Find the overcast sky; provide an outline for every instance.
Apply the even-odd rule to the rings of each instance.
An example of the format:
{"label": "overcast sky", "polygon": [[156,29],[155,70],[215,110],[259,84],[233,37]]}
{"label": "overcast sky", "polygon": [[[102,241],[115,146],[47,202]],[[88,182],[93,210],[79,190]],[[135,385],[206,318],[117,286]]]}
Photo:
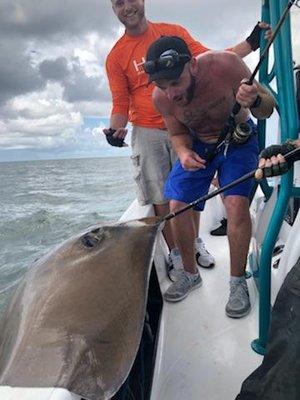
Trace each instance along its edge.
{"label": "overcast sky", "polygon": [[[122,27],[112,12],[110,0],[0,0],[0,161],[44,158],[115,155],[125,154],[123,150],[109,148],[101,132],[102,128],[107,125],[111,104],[109,91],[104,68],[105,58],[113,44],[122,32]],[[194,36],[207,46],[214,49],[222,49],[244,40],[260,18],[260,0],[213,0],[209,1],[193,0],[146,0],[146,11],[148,19],[155,21],[173,22],[185,26]],[[300,32],[300,10],[294,7],[292,16],[294,36],[293,40],[296,48],[294,59],[300,64],[300,36],[295,37],[296,24]],[[251,55],[246,60],[251,69],[257,61],[257,55]]]}

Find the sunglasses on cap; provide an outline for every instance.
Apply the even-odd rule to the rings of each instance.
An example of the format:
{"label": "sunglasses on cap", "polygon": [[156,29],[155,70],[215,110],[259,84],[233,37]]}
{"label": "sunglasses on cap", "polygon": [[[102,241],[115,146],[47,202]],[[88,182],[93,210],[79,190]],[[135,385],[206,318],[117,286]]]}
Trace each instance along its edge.
{"label": "sunglasses on cap", "polygon": [[164,69],[171,69],[178,66],[183,65],[189,61],[191,60],[191,56],[187,54],[179,54],[177,51],[173,50],[167,50],[160,55],[158,59],[154,60],[146,61],[143,65],[144,70],[148,74],[153,74]]}

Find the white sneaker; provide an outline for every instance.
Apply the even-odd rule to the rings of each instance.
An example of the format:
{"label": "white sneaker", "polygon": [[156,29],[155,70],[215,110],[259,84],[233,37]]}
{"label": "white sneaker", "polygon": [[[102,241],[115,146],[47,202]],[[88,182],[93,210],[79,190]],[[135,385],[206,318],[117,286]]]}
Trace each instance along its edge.
{"label": "white sneaker", "polygon": [[180,252],[177,248],[173,248],[169,254],[167,269],[167,274],[169,278],[172,282],[175,282],[183,269],[183,264]]}
{"label": "white sneaker", "polygon": [[214,258],[207,250],[204,243],[200,237],[199,237],[195,239],[195,244],[196,260],[198,265],[204,268],[211,268],[215,266],[215,260]]}

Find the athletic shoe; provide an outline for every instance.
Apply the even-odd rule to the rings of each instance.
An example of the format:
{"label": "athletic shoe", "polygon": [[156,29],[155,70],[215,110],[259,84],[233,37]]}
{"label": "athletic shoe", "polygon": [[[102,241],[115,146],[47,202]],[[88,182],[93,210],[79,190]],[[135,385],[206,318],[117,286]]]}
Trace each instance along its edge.
{"label": "athletic shoe", "polygon": [[227,219],[225,218],[223,218],[220,222],[221,225],[215,229],[211,231],[210,232],[211,235],[216,236],[223,236],[227,235]]}
{"label": "athletic shoe", "polygon": [[246,279],[244,278],[240,280],[230,280],[230,293],[228,303],[226,304],[225,311],[227,316],[233,318],[240,318],[246,316],[250,312],[251,308],[248,289]]}
{"label": "athletic shoe", "polygon": [[163,296],[166,301],[173,302],[177,302],[187,297],[190,292],[195,289],[202,285],[202,279],[199,272],[192,274],[184,270],[182,270],[176,281],[170,285],[168,289]]}
{"label": "athletic shoe", "polygon": [[183,264],[181,256],[179,251],[177,248],[173,248],[169,254],[167,268],[167,274],[169,278],[172,282],[175,282],[183,269]]}
{"label": "athletic shoe", "polygon": [[197,238],[196,237],[195,242],[196,260],[198,265],[204,268],[211,268],[215,266],[215,260],[214,258],[207,250],[204,243],[201,238]]}

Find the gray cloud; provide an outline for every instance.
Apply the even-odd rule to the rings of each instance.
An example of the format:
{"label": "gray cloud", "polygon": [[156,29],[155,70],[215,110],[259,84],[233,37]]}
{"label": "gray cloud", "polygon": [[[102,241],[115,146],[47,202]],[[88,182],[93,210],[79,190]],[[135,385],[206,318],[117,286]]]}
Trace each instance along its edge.
{"label": "gray cloud", "polygon": [[72,79],[67,80],[64,84],[64,99],[69,102],[90,101],[99,100],[100,96],[100,86],[99,77],[89,77],[85,74],[83,69],[79,65],[74,65],[72,73]]}
{"label": "gray cloud", "polygon": [[[102,37],[110,37],[117,26],[116,21],[110,9],[110,2],[103,0],[90,0],[86,1],[80,0],[54,0],[50,2],[43,0],[38,1],[28,0],[1,0],[0,5],[0,111],[5,103],[16,96],[44,89],[47,81],[65,82],[64,89],[64,97],[67,101],[74,102],[78,100],[90,101],[101,100],[103,96],[95,92],[101,88],[101,79],[96,77],[89,77],[85,75],[84,71],[74,67],[71,80],[65,81],[69,73],[67,65],[69,60],[62,56],[56,58],[52,60],[47,59],[41,60],[39,67],[35,61],[38,56],[35,50],[39,48],[46,49],[50,46],[55,48],[55,45],[70,48],[73,44],[83,40],[85,35],[90,32],[100,32]],[[77,42],[73,38],[78,38]]]}
{"label": "gray cloud", "polygon": [[8,40],[5,42],[0,42],[0,102],[4,102],[18,95],[34,91],[40,90],[44,87],[44,83],[40,76],[38,68],[32,64],[30,56],[26,54],[24,46],[15,42],[15,41]]}
{"label": "gray cloud", "polygon": [[[1,51],[0,70],[0,100],[4,102],[14,96],[42,89],[48,80],[61,82],[64,87],[64,100],[72,102],[80,101],[109,100],[108,90],[104,88],[104,84],[95,76],[87,76],[81,66],[73,66],[72,79],[67,79],[70,73],[68,67],[69,59],[62,55],[53,59],[42,59],[39,68],[32,61],[32,57],[25,52],[30,46],[34,49],[40,47],[44,48],[55,43],[62,46],[71,46],[75,37],[83,39],[88,32],[97,32],[100,38],[111,38],[120,25],[111,9],[111,2],[107,0],[54,0],[50,2],[43,0],[38,1],[28,0],[2,0],[0,4],[0,28],[1,40],[0,47]],[[260,9],[260,0],[249,1],[243,0],[239,2],[239,9],[243,11],[243,18],[240,17],[240,12],[234,12],[236,1],[232,0],[215,0],[213,4],[205,2],[197,3],[193,0],[186,0],[183,5],[180,0],[146,1],[146,11],[149,18],[157,21],[164,20],[185,25],[199,39],[210,48],[220,48],[228,46],[242,39],[257,20]],[[100,62],[104,63],[105,56],[104,52],[99,51],[98,57]],[[225,21],[230,21],[230,28],[220,31]]]}
{"label": "gray cloud", "polygon": [[[60,82],[64,89],[64,100],[72,102],[80,101],[109,100],[108,90],[104,90],[99,68],[98,76],[87,76],[82,67],[74,66],[72,71],[67,70],[71,55],[65,57],[61,55],[52,59],[41,59],[38,67],[36,59],[40,59],[39,49],[45,50],[50,47],[55,52],[55,44],[62,54],[65,47],[71,50],[72,47],[84,42],[86,33],[95,32],[99,33],[102,40],[106,36],[108,42],[119,25],[111,10],[110,1],[102,0],[63,0],[41,1],[25,0],[1,0],[0,6],[0,111],[5,102],[17,96],[43,89],[48,81]],[[106,56],[100,52],[98,56],[102,64]],[[66,80],[71,72],[72,79]]]}
{"label": "gray cloud", "polygon": [[54,60],[45,60],[38,66],[42,77],[46,80],[59,82],[64,89],[63,94],[63,99],[71,103],[91,101],[110,101],[110,96],[109,91],[106,84],[106,80],[102,77],[98,75],[96,76],[88,76],[77,58],[72,60],[68,63],[66,57],[60,57]]}
{"label": "gray cloud", "polygon": [[110,11],[110,1],[104,0],[63,0],[53,0],[49,1],[43,0],[1,0],[0,7],[0,34],[17,36],[25,38],[49,37],[64,35],[72,35],[77,36],[90,31],[99,31],[106,32],[108,36],[112,33],[114,17]]}
{"label": "gray cloud", "polygon": [[[76,145],[81,141],[85,142],[84,137],[78,134],[82,126],[80,118],[90,115],[109,115],[111,103],[110,93],[105,75],[104,64],[107,53],[117,38],[121,26],[111,9],[111,0],[0,0],[0,147],[20,148],[37,145],[41,147],[62,145],[58,138],[63,133],[63,142],[67,144],[75,134],[77,138]],[[261,0],[214,0],[209,2],[190,0],[145,0],[147,17],[154,22],[162,21],[184,25],[194,37],[212,49],[222,49],[243,41],[260,18]],[[293,40],[297,47],[295,59],[300,64],[300,48],[299,35],[295,34],[300,28],[300,11],[294,11],[294,36]],[[246,59],[252,69],[257,60],[257,56]]]}
{"label": "gray cloud", "polygon": [[47,80],[51,80],[60,82],[66,79],[70,73],[68,66],[67,59],[64,57],[60,57],[54,60],[44,60],[39,66],[39,70],[42,77]]}

